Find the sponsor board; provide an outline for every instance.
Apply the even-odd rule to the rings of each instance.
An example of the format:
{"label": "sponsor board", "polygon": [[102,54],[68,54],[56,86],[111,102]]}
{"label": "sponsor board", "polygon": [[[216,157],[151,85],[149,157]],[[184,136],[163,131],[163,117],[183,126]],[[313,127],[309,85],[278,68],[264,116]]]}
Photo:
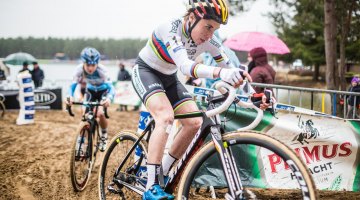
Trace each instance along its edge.
{"label": "sponsor board", "polygon": [[36,106],[40,106],[49,105],[54,102],[55,102],[57,98],[56,94],[48,90],[36,90],[35,95],[34,93],[34,98]]}
{"label": "sponsor board", "polygon": [[[337,190],[360,191],[360,121],[351,120],[351,121],[307,109],[279,103],[276,106],[277,113],[275,118],[268,112],[264,112],[264,116],[261,122],[254,130],[261,131],[281,141],[291,148],[302,159],[309,170],[315,182],[317,189],[326,190]],[[250,149],[250,148],[238,155],[245,167],[239,167],[239,171],[246,172],[244,180],[257,180],[253,185],[257,187],[276,188],[296,188],[296,182],[288,179],[296,179],[296,175],[292,173],[288,163],[272,152],[267,151],[262,148],[258,149]],[[230,108],[227,113],[232,115],[232,120],[226,123],[226,131],[232,131],[245,126],[255,119],[256,113],[248,109],[239,109]],[[217,165],[212,165],[213,160],[205,164],[210,167],[195,180],[200,184],[206,184],[203,177],[212,181],[213,186],[224,186],[226,182],[210,173]],[[194,88],[194,94],[198,96],[206,96],[210,89],[198,88]],[[256,166],[259,168],[247,168],[247,166]],[[241,101],[246,101],[247,97],[242,97]]]}
{"label": "sponsor board", "polygon": [[[32,102],[36,105],[32,108],[28,107],[27,110],[31,109],[30,110],[35,108],[35,110],[44,109],[53,109],[62,110],[62,89],[60,88],[48,89],[33,89],[30,87],[26,87],[21,90],[27,93],[21,94],[25,104],[27,105]],[[7,109],[18,109],[20,108],[19,99],[19,91],[15,90],[0,90],[1,93],[5,95],[5,101],[4,103]],[[33,96],[23,96],[28,94],[29,93],[33,93]]]}
{"label": "sponsor board", "polygon": [[114,84],[115,92],[115,96],[113,102],[113,103],[118,104],[125,105],[136,106],[140,105],[141,102],[140,99],[134,89],[132,85],[131,81],[119,81]]}
{"label": "sponsor board", "polygon": [[[266,133],[278,139],[283,142],[296,152],[297,155],[304,161],[312,175],[318,189],[343,190],[353,190],[354,176],[356,172],[356,166],[360,163],[355,163],[359,149],[359,145],[357,141],[357,134],[352,128],[347,121],[316,116],[279,113],[276,120],[273,120],[274,124]],[[266,182],[273,187],[278,188],[294,188],[294,186],[287,184],[287,178],[295,178],[284,161],[280,159],[277,155],[265,151],[261,151],[262,163],[265,163],[264,169]],[[283,177],[275,180],[271,178],[274,173],[277,173],[277,177]],[[282,176],[278,174],[283,172]]]}
{"label": "sponsor board", "polygon": [[141,111],[140,114],[138,125],[138,133],[142,133],[142,132],[146,127],[146,126],[149,122],[149,121],[151,118],[150,113],[146,111]]}

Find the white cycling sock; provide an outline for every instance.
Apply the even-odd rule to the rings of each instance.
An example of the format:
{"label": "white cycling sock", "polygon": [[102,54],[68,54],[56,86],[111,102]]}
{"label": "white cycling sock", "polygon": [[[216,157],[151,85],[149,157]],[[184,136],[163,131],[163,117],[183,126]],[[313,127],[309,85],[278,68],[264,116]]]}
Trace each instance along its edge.
{"label": "white cycling sock", "polygon": [[178,159],[174,157],[169,153],[164,156],[163,155],[162,164],[163,172],[164,176],[167,176],[172,166]]}
{"label": "white cycling sock", "polygon": [[158,184],[159,184],[158,178],[161,170],[161,166],[157,164],[151,164],[147,163],[147,176],[148,178],[146,186],[146,191],[150,189],[153,185]]}
{"label": "white cycling sock", "polygon": [[103,137],[107,138],[107,129],[105,128],[106,129],[101,129],[101,137]]}

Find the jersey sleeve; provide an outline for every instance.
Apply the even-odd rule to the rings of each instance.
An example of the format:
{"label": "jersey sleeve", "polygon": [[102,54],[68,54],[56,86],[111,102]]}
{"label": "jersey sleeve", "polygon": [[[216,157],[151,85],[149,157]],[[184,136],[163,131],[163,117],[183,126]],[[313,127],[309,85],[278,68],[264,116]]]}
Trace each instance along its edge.
{"label": "jersey sleeve", "polygon": [[181,36],[179,34],[179,27],[181,30],[181,20],[176,20],[170,24],[166,24],[159,27],[157,31],[157,34],[163,41],[169,54],[175,65],[179,67],[181,72],[185,75],[190,76],[197,78],[213,78],[213,72],[215,68],[201,64],[197,63],[189,58],[186,50],[181,40]]}
{"label": "jersey sleeve", "polygon": [[68,96],[69,96],[73,97],[74,95],[74,94],[77,84],[81,82],[83,71],[82,66],[78,66],[75,71],[73,75],[72,82],[68,90]]}
{"label": "jersey sleeve", "polygon": [[108,98],[112,101],[114,99],[115,93],[115,89],[112,83],[107,82],[105,83],[108,89],[107,96],[106,94],[107,98]]}
{"label": "jersey sleeve", "polygon": [[213,36],[212,40],[211,38],[208,44],[207,42],[207,48],[206,46],[207,51],[211,54],[218,65],[218,66],[227,68],[231,68],[236,67],[231,61],[225,49],[222,45],[218,40],[217,38]]}
{"label": "jersey sleeve", "polygon": [[106,97],[110,99],[110,100],[114,100],[113,99],[115,95],[115,90],[114,88],[108,72],[106,68],[104,66],[100,65],[99,66],[99,73],[100,77],[103,81],[103,83],[106,87],[107,89],[107,93]]}

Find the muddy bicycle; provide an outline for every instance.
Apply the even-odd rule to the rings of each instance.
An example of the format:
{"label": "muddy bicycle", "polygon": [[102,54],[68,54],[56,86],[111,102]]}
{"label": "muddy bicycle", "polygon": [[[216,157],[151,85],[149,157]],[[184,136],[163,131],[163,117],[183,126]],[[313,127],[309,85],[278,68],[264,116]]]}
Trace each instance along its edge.
{"label": "muddy bicycle", "polygon": [[[75,138],[72,146],[70,162],[70,172],[71,182],[74,190],[78,192],[84,190],[88,182],[93,168],[96,160],[96,155],[99,149],[98,148],[100,141],[100,128],[97,116],[99,106],[103,106],[98,102],[87,102],[73,102],[73,105],[81,105],[87,107],[87,112],[84,112],[82,119],[77,129]],[[68,104],[66,108],[70,116],[74,116],[70,106]],[[109,118],[106,107],[104,110],[104,114],[106,118]]]}
{"label": "muddy bicycle", "polygon": [[[232,199],[265,199],[274,198],[274,196],[264,197],[264,193],[273,191],[273,186],[262,179],[265,175],[267,180],[275,180],[277,188],[290,194],[293,199],[317,199],[317,194],[315,185],[307,168],[300,158],[291,149],[281,142],[267,135],[258,132],[245,130],[257,125],[261,120],[263,112],[252,103],[242,102],[236,98],[234,88],[222,82],[215,87],[223,93],[217,96],[210,92],[207,97],[208,105],[205,112],[189,113],[175,116],[176,119],[188,118],[201,116],[204,118],[202,126],[187,149],[183,156],[171,169],[168,177],[159,180],[167,193],[175,193],[177,199],[186,199],[213,198],[208,190],[211,186],[214,194],[219,198]],[[128,131],[122,131],[112,139],[100,167],[99,176],[99,199],[140,199],[145,190],[147,179],[143,169],[147,156],[147,143],[154,127],[154,120],[150,119],[141,135]],[[253,122],[246,127],[233,132],[225,132],[221,124],[220,113],[228,109],[233,102],[242,107],[256,109],[259,113]],[[212,187],[214,180],[208,176],[200,177],[204,170],[216,176],[216,179],[224,179],[226,184],[221,187]],[[215,160],[216,167],[211,167],[206,163],[210,160]],[[253,153],[246,157],[245,151],[250,149]],[[206,142],[206,137],[210,135],[210,141]],[[261,188],[268,188],[265,192]],[[238,170],[246,168],[250,170]]]}
{"label": "muddy bicycle", "polygon": [[5,103],[4,105],[5,100],[5,96],[4,95],[0,93],[0,118],[3,118],[6,110]]}

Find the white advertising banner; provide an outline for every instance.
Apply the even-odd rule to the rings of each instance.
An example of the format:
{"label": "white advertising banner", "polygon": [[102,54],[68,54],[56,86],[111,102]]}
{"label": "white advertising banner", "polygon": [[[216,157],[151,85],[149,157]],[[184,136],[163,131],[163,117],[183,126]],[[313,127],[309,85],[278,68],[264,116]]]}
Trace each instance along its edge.
{"label": "white advertising banner", "polygon": [[[316,111],[285,104],[278,103],[276,106],[276,117],[266,111],[262,120],[254,130],[258,131],[271,136],[286,144],[289,148],[293,149],[296,153],[304,162],[311,173],[317,188],[321,190],[333,190],[360,191],[360,120],[347,120]],[[289,179],[297,179],[287,165],[279,156],[262,148],[248,149],[242,152],[249,159],[242,162],[257,163],[261,173],[258,173],[252,168],[247,168],[246,164],[239,170],[246,171],[249,175],[248,181],[254,178],[260,181],[252,184],[258,187],[273,188],[285,188],[287,189],[296,188],[296,182]],[[226,131],[233,131],[248,125],[256,116],[253,112],[246,109],[236,108],[238,109],[231,108],[226,112],[232,117],[226,124]],[[193,93],[199,97],[205,96],[212,90],[204,88],[193,88]],[[247,101],[248,97],[238,96],[241,101]],[[204,172],[207,178],[217,178],[208,173]],[[256,174],[251,174],[254,170]],[[209,167],[211,162],[208,163]]]}
{"label": "white advertising banner", "polygon": [[119,81],[114,84],[115,90],[115,95],[113,103],[118,104],[125,105],[136,106],[140,105],[141,102],[139,98],[132,85],[131,81]]}
{"label": "white advertising banner", "polygon": [[[359,150],[359,142],[356,137],[357,134],[353,128],[344,120],[306,115],[298,115],[294,114],[278,113],[278,119],[273,121],[273,126],[266,127],[269,130],[263,130],[268,134],[278,139],[286,144],[300,156],[308,167],[319,189],[340,190],[352,190],[356,171],[356,157]],[[293,188],[294,186],[288,185],[286,179],[278,179],[275,180],[271,178],[273,173],[278,173],[283,173],[283,177],[288,177],[291,170],[282,170],[288,168],[284,161],[274,154],[269,154],[269,152],[261,151],[263,163],[269,166],[264,166],[265,170],[265,174],[266,182],[274,188],[283,188],[281,187]],[[277,174],[277,178],[281,177]],[[290,177],[295,178],[295,175]]]}

